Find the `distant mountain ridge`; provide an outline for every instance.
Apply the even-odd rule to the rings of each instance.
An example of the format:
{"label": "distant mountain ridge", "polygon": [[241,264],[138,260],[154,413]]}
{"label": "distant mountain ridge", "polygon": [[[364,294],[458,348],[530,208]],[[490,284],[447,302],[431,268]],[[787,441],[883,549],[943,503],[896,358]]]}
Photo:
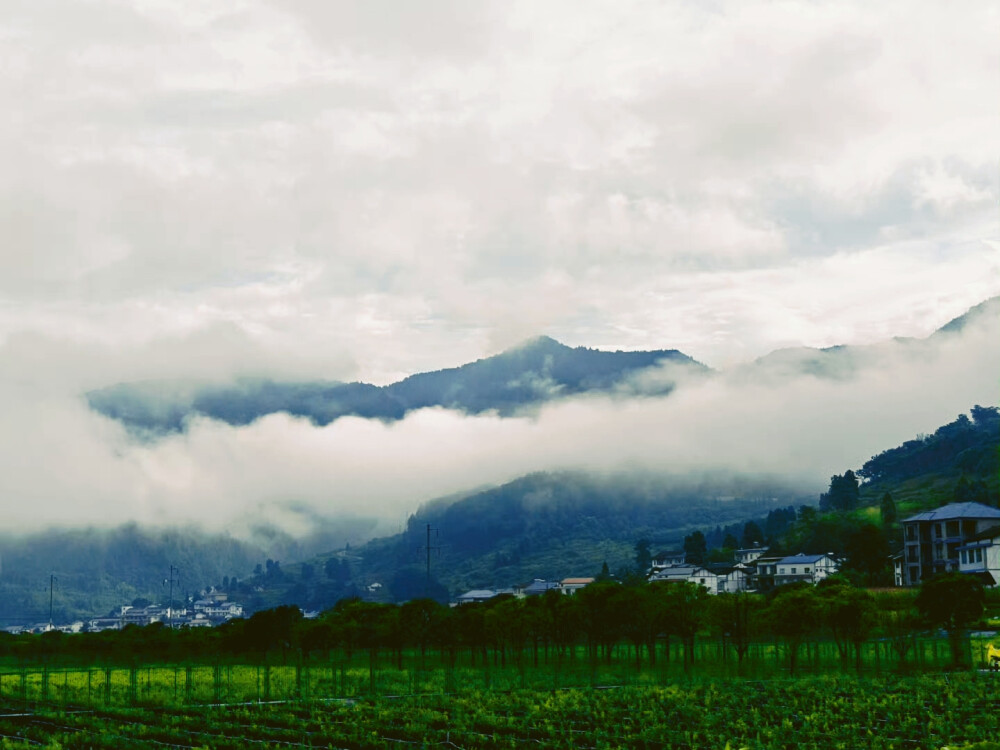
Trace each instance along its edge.
{"label": "distant mountain ridge", "polygon": [[790,374],[802,374],[825,379],[845,379],[868,367],[877,367],[883,358],[899,355],[919,357],[930,348],[977,325],[988,324],[1000,327],[1000,297],[993,297],[973,307],[962,315],[950,321],[925,338],[896,337],[886,341],[863,345],[837,345],[823,348],[797,347],[779,349],[737,368],[738,375],[745,377],[773,376],[780,377]]}
{"label": "distant mountain ridge", "polygon": [[640,385],[630,385],[632,377],[670,364],[688,373],[706,373],[708,368],[677,350],[631,351],[602,351],[582,347],[570,348],[548,337],[538,337],[497,355],[453,368],[416,374],[387,386],[333,382],[278,382],[261,379],[245,379],[226,385],[158,381],[120,384],[85,394],[91,408],[141,433],[159,434],[184,430],[187,418],[200,415],[235,425],[246,425],[267,414],[282,412],[309,419],[317,425],[326,425],[341,417],[350,416],[391,421],[402,419],[411,410],[438,406],[474,414],[493,410],[505,417],[556,399],[583,393],[610,393],[623,389],[653,395],[668,393],[675,385],[669,376],[650,379]]}
{"label": "distant mountain ridge", "polygon": [[[416,374],[387,386],[329,381],[291,382],[245,378],[226,384],[168,381],[124,383],[89,392],[85,396],[92,410],[123,423],[135,434],[151,437],[184,430],[188,420],[199,415],[241,427],[269,414],[283,412],[323,426],[345,416],[396,422],[415,409],[439,407],[475,414],[492,411],[508,417],[560,399],[583,394],[653,396],[669,394],[683,377],[714,375],[714,371],[678,350],[610,351],[568,346],[542,335],[498,354],[456,367]],[[728,373],[742,379],[779,379],[801,375],[842,380],[867,367],[878,367],[885,357],[900,355],[918,357],[938,342],[961,333],[976,325],[1000,323],[1000,296],[979,304],[925,338],[898,338],[871,345],[840,345],[820,349],[803,347],[776,350]]]}

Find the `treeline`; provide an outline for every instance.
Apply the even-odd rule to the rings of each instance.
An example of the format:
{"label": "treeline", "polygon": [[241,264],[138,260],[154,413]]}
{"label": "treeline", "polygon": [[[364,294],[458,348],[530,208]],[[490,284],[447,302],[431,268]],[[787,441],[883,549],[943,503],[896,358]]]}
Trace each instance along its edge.
{"label": "treeline", "polygon": [[963,413],[956,420],[937,429],[932,435],[920,436],[897,447],[878,454],[865,463],[857,474],[864,480],[870,482],[906,479],[928,473],[961,473],[979,476],[995,476],[1000,470],[1000,454],[997,449],[1000,444],[1000,410],[996,407],[985,407],[976,404],[971,410],[971,418]]}
{"label": "treeline", "polygon": [[424,598],[397,605],[344,599],[315,619],[306,620],[296,606],[282,606],[212,629],[172,630],[160,623],[144,627],[128,626],[122,631],[70,635],[57,633],[0,637],[0,655],[8,659],[82,664],[197,661],[227,658],[236,661],[286,661],[319,655],[367,653],[373,665],[379,657],[402,664],[404,652],[434,653],[452,666],[459,657],[473,666],[526,666],[584,655],[597,663],[626,655],[640,668],[679,652],[687,669],[695,669],[695,640],[714,639],[723,653],[741,665],[754,642],[781,643],[789,671],[795,673],[804,646],[823,639],[835,643],[844,665],[863,670],[862,647],[873,637],[888,642],[901,664],[905,663],[916,632],[929,628],[944,628],[951,636],[953,662],[958,665],[968,662],[961,634],[984,615],[984,591],[972,577],[950,574],[927,580],[919,590],[900,590],[874,594],[835,576],[812,586],[797,583],[781,587],[766,595],[745,593],[710,596],[703,587],[688,583],[665,584],[596,582],[570,597],[554,592],[522,599],[502,595],[484,603],[450,608]]}

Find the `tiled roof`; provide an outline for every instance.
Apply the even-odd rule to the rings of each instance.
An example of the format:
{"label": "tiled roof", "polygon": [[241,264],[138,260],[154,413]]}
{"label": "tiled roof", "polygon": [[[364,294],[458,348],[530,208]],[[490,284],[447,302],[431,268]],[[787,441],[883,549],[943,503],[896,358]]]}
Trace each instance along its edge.
{"label": "tiled roof", "polygon": [[825,557],[829,556],[824,554],[808,555],[800,554],[798,555],[781,558],[778,564],[789,565],[797,565],[814,563]]}
{"label": "tiled roof", "polygon": [[1000,509],[973,502],[952,503],[933,510],[917,514],[904,519],[903,523],[919,521],[936,521],[953,520],[965,518],[984,519],[1000,519]]}

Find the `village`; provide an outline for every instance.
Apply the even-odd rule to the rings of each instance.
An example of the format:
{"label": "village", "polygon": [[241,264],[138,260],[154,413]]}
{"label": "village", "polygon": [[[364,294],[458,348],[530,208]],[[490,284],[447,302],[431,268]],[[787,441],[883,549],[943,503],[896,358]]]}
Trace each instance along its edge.
{"label": "village", "polygon": [[[959,572],[973,576],[986,587],[995,587],[1000,579],[1000,509],[973,502],[953,503],[901,520],[904,548],[891,557],[896,587],[912,587],[936,573]],[[847,559],[832,552],[811,554],[775,555],[768,546],[759,544],[735,550],[732,561],[697,563],[689,561],[684,550],[670,549],[654,554],[644,577],[652,585],[666,585],[685,582],[703,587],[709,595],[745,592],[761,592],[792,583],[816,584],[842,570]],[[231,599],[227,593],[211,589],[177,606],[149,603],[122,605],[118,611],[103,616],[59,624],[50,621],[8,627],[4,631],[13,634],[57,631],[66,633],[95,632],[161,623],[170,628],[209,628],[246,615],[243,603]],[[568,577],[556,580],[540,579],[509,587],[472,589],[453,598],[449,605],[454,606],[487,601],[506,594],[521,599],[553,592],[570,597],[599,577]],[[365,599],[384,600],[386,593],[381,583],[372,583],[364,588]],[[317,617],[320,612],[308,611],[302,614],[307,620]]]}
{"label": "village", "polygon": [[[904,548],[890,558],[893,567],[895,587],[910,587],[937,573],[960,572],[975,577],[986,587],[995,587],[1000,579],[1000,509],[974,502],[949,504],[902,520]],[[666,550],[655,555],[645,577],[649,583],[662,584],[686,582],[701,586],[710,594],[762,591],[797,582],[816,584],[841,570],[846,559],[831,552],[815,554],[771,555],[767,546],[756,545],[748,548],[737,549],[731,562],[695,564],[688,561],[683,550]],[[597,579],[592,577],[571,577],[556,581],[537,579],[526,585],[494,590],[478,589],[468,591],[456,598],[452,606],[485,601],[505,593],[519,598],[541,595],[551,590],[570,596]]]}

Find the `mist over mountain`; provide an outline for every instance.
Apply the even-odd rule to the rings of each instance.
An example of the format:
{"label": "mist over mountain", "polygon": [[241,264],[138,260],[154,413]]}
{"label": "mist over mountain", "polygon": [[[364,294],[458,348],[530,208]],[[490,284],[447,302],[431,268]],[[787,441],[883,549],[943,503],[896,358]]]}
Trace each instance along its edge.
{"label": "mist over mountain", "polygon": [[993,297],[977,305],[962,315],[948,322],[928,337],[923,339],[897,337],[887,341],[866,345],[840,345],[823,348],[798,347],[777,350],[746,364],[733,369],[733,376],[749,380],[765,378],[777,379],[807,376],[831,380],[848,380],[862,371],[883,366],[892,361],[906,360],[916,367],[936,350],[958,340],[962,332],[981,326],[992,327],[1000,320],[1000,297]]}
{"label": "mist over mountain", "polygon": [[[309,382],[296,383],[247,378],[226,385],[160,381],[121,384],[87,393],[89,407],[128,426],[135,433],[153,435],[184,430],[187,419],[203,416],[237,426],[249,424],[266,415],[281,412],[306,419],[321,427],[345,416],[394,421],[419,408],[442,407],[474,415],[492,410],[505,417],[545,403],[583,393],[616,393],[664,395],[675,387],[677,378],[707,372],[708,368],[676,350],[613,352],[567,346],[542,335],[505,352],[458,367],[413,375],[383,388],[363,383]],[[635,374],[669,364],[674,368],[671,380],[663,377],[644,383],[634,378]]]}
{"label": "mist over mountain", "polygon": [[410,517],[402,534],[371,541],[357,552],[363,562],[358,571],[363,581],[395,584],[394,597],[405,598],[414,593],[406,588],[414,579],[398,572],[422,567],[428,525],[432,530],[432,565],[435,577],[450,590],[512,584],[538,577],[595,576],[606,561],[614,571],[630,564],[636,539],[647,538],[656,545],[677,545],[685,533],[708,524],[726,524],[766,514],[768,510],[787,504],[815,502],[815,498],[779,481],[740,477],[667,478],[642,473],[612,474],[545,472],[526,476],[497,487],[425,504]]}

